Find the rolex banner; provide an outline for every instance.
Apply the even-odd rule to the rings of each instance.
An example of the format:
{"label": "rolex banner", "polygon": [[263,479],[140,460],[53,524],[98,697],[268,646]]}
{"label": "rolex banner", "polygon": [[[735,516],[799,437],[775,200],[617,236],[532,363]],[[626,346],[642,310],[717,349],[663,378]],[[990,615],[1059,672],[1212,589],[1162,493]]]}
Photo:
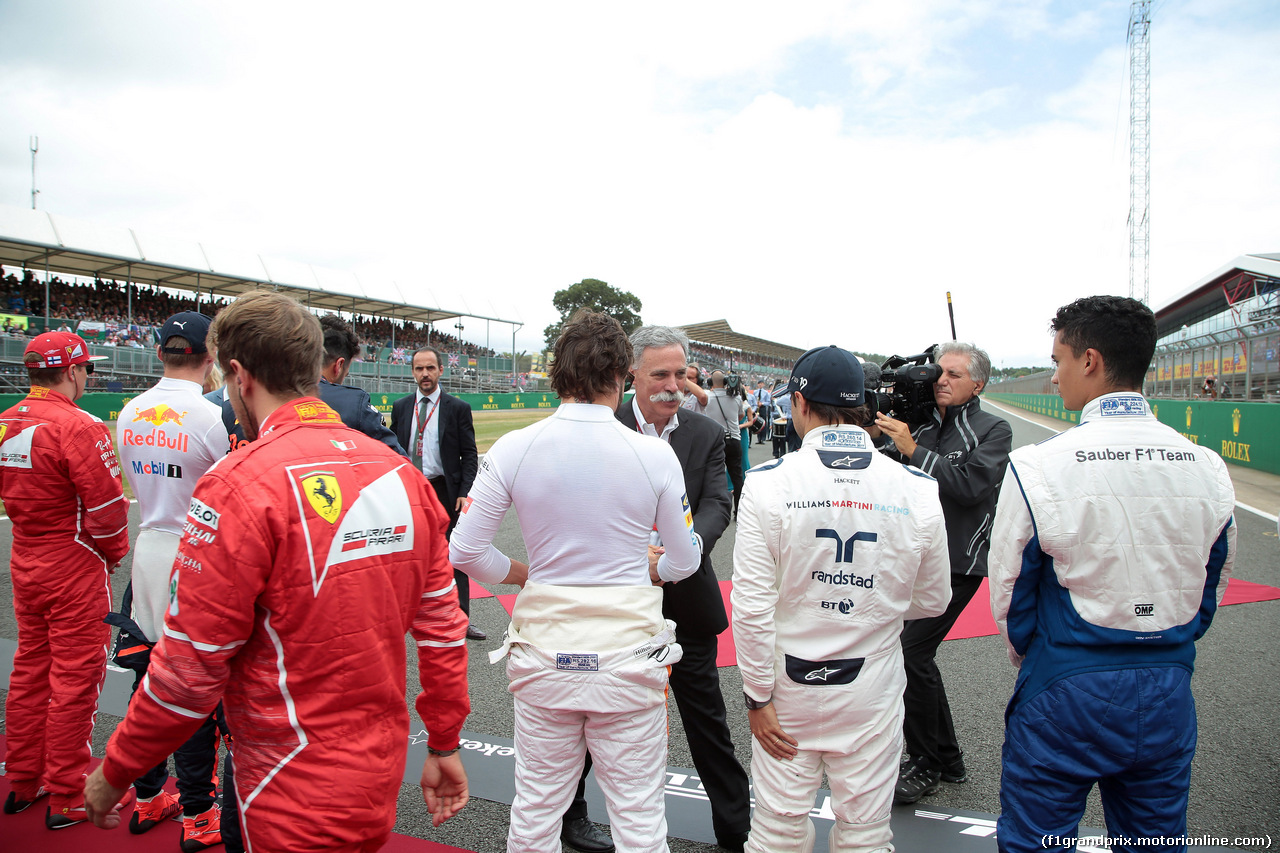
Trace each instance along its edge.
{"label": "rolex banner", "polygon": [[[1194,443],[1213,449],[1229,463],[1280,475],[1280,444],[1274,437],[1280,434],[1280,406],[1273,403],[1233,401],[1229,400],[1207,401],[1148,398],[1150,405],[1159,420],[1177,431]],[[992,392],[984,395],[996,402],[1012,405],[1035,413],[1073,423],[1078,422],[1078,413],[1065,411],[1057,394],[1008,394]]]}
{"label": "rolex banner", "polygon": [[1280,406],[1270,403],[1257,402],[1150,400],[1152,407],[1160,421],[1172,427],[1195,443],[1212,448],[1229,463],[1280,474],[1280,444],[1274,437],[1280,434]]}

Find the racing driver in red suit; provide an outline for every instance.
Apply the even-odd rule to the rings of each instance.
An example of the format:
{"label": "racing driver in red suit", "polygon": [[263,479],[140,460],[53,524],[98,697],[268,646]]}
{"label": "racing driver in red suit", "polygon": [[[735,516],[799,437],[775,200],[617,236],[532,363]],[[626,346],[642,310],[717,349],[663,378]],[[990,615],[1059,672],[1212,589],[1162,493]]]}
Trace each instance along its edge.
{"label": "racing driver in red suit", "polygon": [[93,367],[85,341],[73,333],[49,332],[34,338],[23,353],[31,384],[29,396],[0,415],[0,497],[13,524],[11,564],[14,606],[19,636],[6,704],[6,773],[11,789],[3,810],[9,815],[23,810],[48,792],[52,795],[45,823],[50,829],[62,829],[85,820],[82,796],[97,700],[104,678],[110,630],[102,621],[112,608],[109,574],[129,550],[127,515],[119,467],[108,429],[100,419],[78,408],[73,401],[82,395]]}
{"label": "racing driver in red suit", "polygon": [[406,705],[405,631],[416,638],[423,691],[417,702],[430,747],[421,778],[426,804],[437,825],[465,806],[468,786],[457,747],[468,705],[464,616],[458,606],[444,533],[448,518],[422,475],[383,444],[344,426],[336,413],[314,395],[323,351],[319,320],[287,296],[262,291],[241,298],[219,314],[209,332],[227,379],[228,393],[251,444],[219,461],[196,485],[170,583],[170,606],[146,676],[108,745],[105,761],[86,783],[86,804],[93,822],[109,829],[121,821],[110,809],[135,777],[180,745],[222,699],[234,743],[237,799],[247,848],[255,852],[312,850],[370,851],[383,846],[392,829],[408,744],[409,717]]}

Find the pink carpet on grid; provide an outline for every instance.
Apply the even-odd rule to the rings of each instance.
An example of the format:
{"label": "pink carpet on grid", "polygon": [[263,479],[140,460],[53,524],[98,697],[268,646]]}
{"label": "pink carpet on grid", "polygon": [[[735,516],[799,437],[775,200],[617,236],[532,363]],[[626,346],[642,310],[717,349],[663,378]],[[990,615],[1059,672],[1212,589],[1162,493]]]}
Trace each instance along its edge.
{"label": "pink carpet on grid", "polygon": [[[113,830],[101,830],[88,823],[56,831],[49,831],[43,823],[48,799],[44,798],[16,816],[0,814],[0,851],[40,851],[44,853],[83,853],[88,850],[98,853],[172,853],[179,848],[181,822],[173,822],[157,827],[140,836],[129,834],[127,826],[133,810],[132,804],[121,811],[121,825]],[[470,853],[462,849],[402,835],[393,834],[382,849],[388,853]],[[0,775],[0,800],[7,798],[10,788],[7,778]],[[172,776],[165,788],[177,793]],[[0,753],[5,751],[5,736],[0,733]],[[100,760],[94,759],[91,766],[96,767]]]}
{"label": "pink carpet on grid", "polygon": [[[998,633],[990,609],[988,582],[984,579],[979,589],[945,639],[952,640],[994,635]],[[1231,578],[1222,602],[1222,606],[1274,600],[1280,599],[1280,588]],[[736,666],[736,652],[731,631],[726,631],[719,636],[717,666]],[[719,581],[731,624],[733,619],[731,599],[732,581]],[[495,596],[509,614],[516,598],[515,593]],[[491,593],[472,580],[471,585],[472,598],[494,597]]]}

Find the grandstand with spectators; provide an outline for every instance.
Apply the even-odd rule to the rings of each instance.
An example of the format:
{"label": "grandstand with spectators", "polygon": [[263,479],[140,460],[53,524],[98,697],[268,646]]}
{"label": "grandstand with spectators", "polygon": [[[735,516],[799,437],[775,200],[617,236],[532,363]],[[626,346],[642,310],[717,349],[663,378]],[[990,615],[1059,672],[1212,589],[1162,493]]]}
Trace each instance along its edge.
{"label": "grandstand with spectators", "polygon": [[[512,326],[512,353],[521,322],[407,303],[395,284],[366,284],[354,276],[298,263],[219,251],[201,244],[175,244],[122,228],[107,228],[41,212],[0,206],[0,393],[25,393],[26,376],[20,365],[27,338],[48,329],[75,331],[87,340],[95,354],[108,356],[90,379],[88,391],[131,394],[148,389],[162,374],[153,350],[160,323],[175,312],[191,310],[214,315],[238,295],[261,287],[287,292],[318,313],[332,311],[351,320],[363,347],[346,380],[374,394],[397,396],[413,392],[411,354],[422,345],[436,346],[446,356],[442,384],[452,392],[492,393],[546,390],[541,376],[517,370],[512,359],[488,347],[487,332],[492,322]],[[801,349],[734,332],[724,319],[685,327],[704,372],[731,369],[752,385],[761,378],[772,385],[785,378]],[[485,323],[486,345],[463,340],[464,318]]]}
{"label": "grandstand with spectators", "polygon": [[[394,283],[368,284],[351,275],[297,263],[216,250],[199,243],[177,244],[122,228],[107,228],[42,212],[0,207],[0,311],[0,390],[25,392],[25,377],[8,369],[20,365],[26,338],[48,328],[75,331],[88,339],[95,354],[108,356],[92,377],[89,390],[131,394],[151,386],[161,373],[153,349],[159,322],[176,311],[193,310],[214,314],[238,295],[261,287],[287,292],[318,313],[332,311],[351,319],[364,349],[363,359],[353,367],[347,381],[375,393],[399,395],[413,390],[410,354],[425,343],[438,347],[447,356],[443,383],[453,391],[494,392],[511,390],[512,359],[500,356],[489,346],[462,339],[463,318],[484,322],[486,336],[492,322],[510,326],[513,344],[519,321],[409,304]],[[441,329],[444,322],[459,332],[458,337]]]}
{"label": "grandstand with spectators", "polygon": [[[1143,392],[1155,399],[1225,399],[1243,401],[1280,402],[1280,253],[1243,255],[1205,276],[1155,310],[1159,337],[1155,354]],[[1053,394],[1052,369],[1026,376],[991,383],[990,392],[1010,394]]]}

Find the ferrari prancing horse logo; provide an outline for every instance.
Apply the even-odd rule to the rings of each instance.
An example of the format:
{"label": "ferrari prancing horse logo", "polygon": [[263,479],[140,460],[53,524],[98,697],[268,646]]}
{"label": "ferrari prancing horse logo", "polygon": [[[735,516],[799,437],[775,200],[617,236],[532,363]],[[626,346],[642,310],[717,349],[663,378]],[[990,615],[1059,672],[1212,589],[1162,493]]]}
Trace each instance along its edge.
{"label": "ferrari prancing horse logo", "polygon": [[330,474],[324,473],[317,473],[305,477],[302,481],[302,487],[311,506],[322,519],[331,524],[335,523],[341,512],[342,506],[342,496],[336,478]]}

